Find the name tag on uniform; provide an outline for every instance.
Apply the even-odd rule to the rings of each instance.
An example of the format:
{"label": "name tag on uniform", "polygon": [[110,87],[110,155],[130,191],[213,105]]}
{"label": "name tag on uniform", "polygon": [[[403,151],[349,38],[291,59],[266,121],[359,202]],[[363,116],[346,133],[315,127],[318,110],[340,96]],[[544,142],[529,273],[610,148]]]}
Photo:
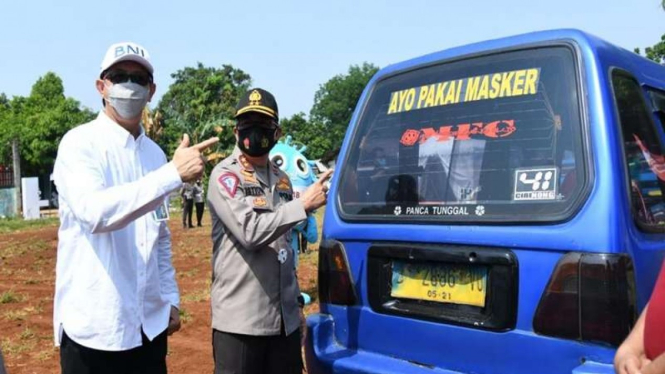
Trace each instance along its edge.
{"label": "name tag on uniform", "polygon": [[168,208],[166,204],[166,201],[163,201],[152,213],[155,220],[159,222],[166,221],[170,220],[169,219],[169,213]]}
{"label": "name tag on uniform", "polygon": [[265,192],[264,191],[261,187],[255,186],[248,186],[244,187],[246,197],[247,196],[265,196]]}

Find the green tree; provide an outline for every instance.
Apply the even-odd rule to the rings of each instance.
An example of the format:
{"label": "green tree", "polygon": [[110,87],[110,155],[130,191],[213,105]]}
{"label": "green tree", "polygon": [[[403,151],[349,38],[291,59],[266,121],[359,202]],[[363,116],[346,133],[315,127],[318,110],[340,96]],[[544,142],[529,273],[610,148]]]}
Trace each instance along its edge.
{"label": "green tree", "polygon": [[0,93],[0,165],[7,164],[11,161],[11,151],[9,146],[9,142],[11,138],[10,130],[8,125],[10,122],[9,117],[11,113],[10,101],[4,93]]}
{"label": "green tree", "polygon": [[[658,63],[665,63],[665,35],[662,35],[660,41],[653,46],[645,48],[645,56],[649,59]],[[635,48],[635,52],[639,54],[641,53],[640,48]]]}
{"label": "green tree", "polygon": [[[360,66],[356,65],[350,66],[348,73],[335,76],[321,86],[315,95],[314,104],[310,112],[310,120],[314,125],[315,130],[322,129],[321,135],[330,140],[329,148],[336,148],[340,146],[356,105],[364,88],[374,74],[378,71],[378,67],[369,63],[364,63]],[[324,142],[320,141],[322,146]]]}
{"label": "green tree", "polygon": [[282,128],[284,136],[291,135],[295,141],[307,145],[306,156],[311,159],[318,159],[327,151],[332,148],[332,139],[328,136],[325,126],[320,122],[316,122],[312,123],[305,118],[305,114],[301,112],[294,115],[290,118],[284,118],[279,121]]}
{"label": "green tree", "polygon": [[8,150],[0,154],[0,163],[7,164],[11,162],[11,153],[8,146],[13,139],[18,138],[20,150],[22,174],[28,176],[33,176],[49,174],[52,170],[60,140],[68,130],[75,126],[89,121],[95,116],[89,109],[81,109],[79,102],[71,98],[65,98],[62,80],[54,73],[48,72],[33,85],[30,96],[26,97],[17,96],[8,101],[3,94],[0,101],[4,114],[0,114],[0,143]]}
{"label": "green tree", "polygon": [[157,110],[161,115],[164,130],[159,142],[167,154],[171,154],[179,144],[183,133],[189,134],[192,144],[206,139],[211,136],[220,136],[220,142],[216,148],[210,150],[209,158],[217,158],[229,154],[235,142],[232,129],[235,107],[241,94],[247,90],[251,83],[251,77],[242,70],[234,68],[230,65],[224,65],[220,68],[207,67],[199,62],[196,67],[186,67],[171,75],[174,80],[158,104]]}

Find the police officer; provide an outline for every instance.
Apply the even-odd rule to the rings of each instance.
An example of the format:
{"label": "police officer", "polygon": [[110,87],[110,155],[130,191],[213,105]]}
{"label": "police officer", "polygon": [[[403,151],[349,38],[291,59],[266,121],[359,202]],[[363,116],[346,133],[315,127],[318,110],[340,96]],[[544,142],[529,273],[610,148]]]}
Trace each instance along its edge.
{"label": "police officer", "polygon": [[307,214],[327,203],[327,188],[325,184],[331,172],[325,174],[297,199],[293,199],[293,190],[288,176],[269,160],[269,152],[281,135],[278,119],[278,108],[274,96],[263,89],[255,88],[245,93],[237,104],[235,133],[237,145],[232,155],[218,164],[211,174],[207,195],[212,217],[213,258],[212,307],[213,349],[215,364],[215,374],[298,373],[302,371],[301,347],[305,333],[302,301],[295,273],[294,254],[290,247],[290,231],[297,224],[307,219]]}

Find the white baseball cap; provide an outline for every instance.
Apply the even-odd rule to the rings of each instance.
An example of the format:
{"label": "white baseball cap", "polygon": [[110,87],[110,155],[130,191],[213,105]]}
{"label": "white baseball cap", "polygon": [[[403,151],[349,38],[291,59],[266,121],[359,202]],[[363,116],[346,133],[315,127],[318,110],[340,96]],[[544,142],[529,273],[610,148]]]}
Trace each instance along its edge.
{"label": "white baseball cap", "polygon": [[146,49],[140,45],[132,42],[122,42],[120,43],[116,43],[110,46],[106,53],[101,65],[100,74],[116,63],[123,61],[132,61],[140,64],[148,70],[152,75],[154,70],[152,65],[149,61],[150,57]]}

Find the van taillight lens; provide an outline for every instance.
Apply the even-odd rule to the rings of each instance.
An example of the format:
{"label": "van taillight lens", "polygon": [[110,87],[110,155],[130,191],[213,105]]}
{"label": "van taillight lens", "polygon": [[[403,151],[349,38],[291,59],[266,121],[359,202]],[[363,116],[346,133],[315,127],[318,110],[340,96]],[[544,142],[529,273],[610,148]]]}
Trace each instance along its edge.
{"label": "van taillight lens", "polygon": [[534,319],[534,330],[537,334],[585,341],[602,342],[618,346],[628,334],[636,319],[635,291],[632,260],[627,256],[612,254],[567,253],[558,263],[539,303]]}
{"label": "van taillight lens", "polygon": [[321,303],[328,303],[340,305],[352,305],[356,303],[356,297],[353,283],[351,279],[347,257],[342,243],[330,240],[324,240],[319,247],[319,264],[318,268],[319,296]]}

